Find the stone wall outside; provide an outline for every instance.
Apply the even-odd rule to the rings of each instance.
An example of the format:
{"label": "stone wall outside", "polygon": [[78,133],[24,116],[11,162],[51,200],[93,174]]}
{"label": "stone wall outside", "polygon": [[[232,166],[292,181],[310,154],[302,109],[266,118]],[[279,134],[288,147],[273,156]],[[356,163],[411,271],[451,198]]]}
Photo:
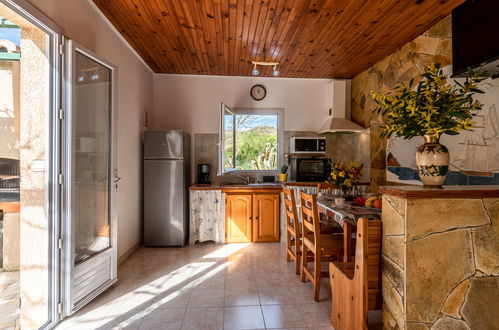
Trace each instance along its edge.
{"label": "stone wall outside", "polygon": [[495,314],[499,307],[499,199],[404,199],[385,194],[383,204],[383,239],[382,278],[384,305],[383,310],[384,329],[495,329],[499,327]]}
{"label": "stone wall outside", "polygon": [[379,137],[379,131],[380,119],[378,115],[373,115],[372,110],[376,107],[371,95],[371,91],[386,93],[390,91],[397,85],[401,83],[407,83],[414,78],[416,83],[425,66],[431,63],[440,63],[444,66],[451,64],[452,56],[451,17],[449,16],[425,32],[396,51],[357,76],[352,81],[352,120],[365,127],[370,127],[370,173],[373,190],[377,190],[378,186],[386,185],[386,140]]}

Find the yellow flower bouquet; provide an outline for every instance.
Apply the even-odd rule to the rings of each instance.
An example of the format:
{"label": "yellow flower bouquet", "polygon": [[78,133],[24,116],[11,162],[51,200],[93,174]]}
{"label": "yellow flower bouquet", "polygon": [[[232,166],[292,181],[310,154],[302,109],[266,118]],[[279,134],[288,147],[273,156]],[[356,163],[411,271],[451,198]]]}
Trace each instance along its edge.
{"label": "yellow flower bouquet", "polygon": [[330,162],[331,169],[330,176],[328,182],[342,187],[351,187],[358,182],[362,174],[363,164],[359,162],[353,161],[341,162],[334,162]]}

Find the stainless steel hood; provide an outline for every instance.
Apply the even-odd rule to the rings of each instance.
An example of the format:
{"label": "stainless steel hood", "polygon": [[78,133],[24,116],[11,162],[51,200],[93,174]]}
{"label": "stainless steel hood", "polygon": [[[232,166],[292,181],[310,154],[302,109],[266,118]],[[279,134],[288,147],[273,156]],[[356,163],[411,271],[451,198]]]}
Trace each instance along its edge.
{"label": "stainless steel hood", "polygon": [[351,104],[351,80],[343,79],[336,79],[331,81],[328,94],[330,107],[330,116],[318,131],[319,134],[325,133],[358,132],[366,132],[367,129],[355,123],[350,120]]}

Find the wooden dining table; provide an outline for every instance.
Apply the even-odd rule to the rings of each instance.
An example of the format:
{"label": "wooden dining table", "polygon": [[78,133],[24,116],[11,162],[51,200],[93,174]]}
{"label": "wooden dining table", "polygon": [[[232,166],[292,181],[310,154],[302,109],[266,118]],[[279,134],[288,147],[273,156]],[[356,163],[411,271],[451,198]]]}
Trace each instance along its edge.
{"label": "wooden dining table", "polygon": [[353,236],[358,219],[362,217],[369,220],[381,220],[381,209],[371,208],[352,205],[351,202],[345,202],[344,206],[340,207],[335,205],[334,198],[321,197],[317,199],[319,213],[326,215],[325,219],[322,219],[321,222],[330,223],[332,220],[342,227],[344,240],[343,245],[344,250],[343,261],[346,262],[352,261],[352,254],[353,250],[352,248]]}

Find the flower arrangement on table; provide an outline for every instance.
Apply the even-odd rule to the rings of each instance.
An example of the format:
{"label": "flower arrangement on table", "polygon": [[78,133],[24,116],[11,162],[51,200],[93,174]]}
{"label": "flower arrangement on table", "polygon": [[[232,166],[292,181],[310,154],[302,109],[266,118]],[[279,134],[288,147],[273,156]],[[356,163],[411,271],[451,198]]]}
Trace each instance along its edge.
{"label": "flower arrangement on table", "polygon": [[334,184],[339,186],[342,188],[349,188],[356,184],[361,177],[362,173],[363,164],[359,162],[353,161],[341,162],[334,162],[330,161],[331,169],[330,175],[328,181],[330,184]]}

